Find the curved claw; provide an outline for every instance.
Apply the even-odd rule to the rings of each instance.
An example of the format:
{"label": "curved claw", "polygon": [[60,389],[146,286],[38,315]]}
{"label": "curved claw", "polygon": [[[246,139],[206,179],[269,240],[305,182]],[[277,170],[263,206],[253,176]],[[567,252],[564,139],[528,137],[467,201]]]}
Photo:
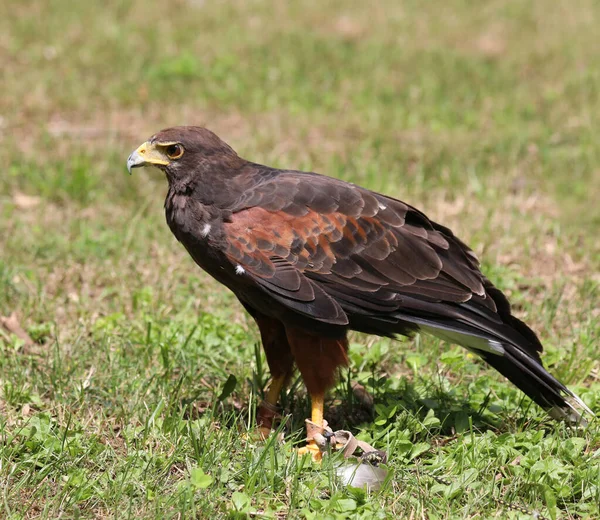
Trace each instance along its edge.
{"label": "curved claw", "polygon": [[313,461],[316,462],[321,462],[322,460],[323,454],[321,450],[314,440],[310,440],[312,441],[308,441],[306,445],[297,449],[298,456],[303,456],[307,454],[310,454]]}

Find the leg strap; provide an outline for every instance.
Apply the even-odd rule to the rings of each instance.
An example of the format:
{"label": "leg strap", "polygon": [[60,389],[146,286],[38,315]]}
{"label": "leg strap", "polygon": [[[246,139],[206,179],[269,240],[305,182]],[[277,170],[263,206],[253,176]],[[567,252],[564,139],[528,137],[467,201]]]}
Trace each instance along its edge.
{"label": "leg strap", "polygon": [[386,462],[387,456],[384,451],[377,450],[367,443],[359,440],[354,437],[350,431],[342,430],[332,431],[324,420],[322,427],[307,419],[306,421],[307,437],[307,441],[313,441],[319,448],[322,454],[326,453],[330,449],[343,452],[343,457],[348,458],[354,456],[357,450],[362,450],[362,455],[358,458],[362,462],[368,462],[373,465]]}

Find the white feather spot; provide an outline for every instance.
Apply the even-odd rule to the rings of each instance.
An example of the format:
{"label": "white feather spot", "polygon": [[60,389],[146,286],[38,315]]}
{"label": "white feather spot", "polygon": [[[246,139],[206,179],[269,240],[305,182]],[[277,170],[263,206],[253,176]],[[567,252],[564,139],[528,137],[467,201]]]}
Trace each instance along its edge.
{"label": "white feather spot", "polygon": [[207,223],[206,223],[202,229],[201,232],[202,237],[207,237],[211,230],[211,225]]}
{"label": "white feather spot", "polygon": [[378,204],[379,209],[382,211],[388,208],[387,207],[387,206],[383,204],[380,201]]}
{"label": "white feather spot", "polygon": [[241,275],[245,273],[245,269],[240,265],[237,265],[235,269],[235,271],[237,275]]}

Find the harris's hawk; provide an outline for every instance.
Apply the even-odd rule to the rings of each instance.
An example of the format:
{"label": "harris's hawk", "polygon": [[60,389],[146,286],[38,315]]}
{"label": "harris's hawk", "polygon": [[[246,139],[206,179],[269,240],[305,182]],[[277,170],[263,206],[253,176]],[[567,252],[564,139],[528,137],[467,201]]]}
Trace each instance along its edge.
{"label": "harris's hawk", "polygon": [[211,131],[200,127],[174,127],[157,133],[128,156],[127,169],[151,165],[164,171],[169,185],[165,205],[167,224],[198,265],[233,292],[258,325],[272,378],[270,388],[258,416],[267,427],[282,388],[289,381],[295,364],[299,370],[312,400],[312,421],[322,428],[324,395],[333,384],[338,368],[347,364],[347,334],[350,329],[381,336],[410,335],[419,330],[460,345],[484,359],[554,417],[578,421],[585,404],[543,367],[540,357],[542,346],[534,331],[513,315],[506,297],[481,273],[476,255],[447,228],[428,219],[423,213],[403,202],[341,180],[307,172],[277,169],[246,161]]}

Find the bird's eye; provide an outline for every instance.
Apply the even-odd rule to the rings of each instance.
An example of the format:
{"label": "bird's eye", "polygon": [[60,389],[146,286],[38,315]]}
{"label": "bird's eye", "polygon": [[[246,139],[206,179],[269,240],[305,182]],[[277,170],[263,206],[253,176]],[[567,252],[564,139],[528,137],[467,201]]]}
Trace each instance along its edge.
{"label": "bird's eye", "polygon": [[174,159],[172,160],[178,159],[183,155],[184,151],[183,147],[179,144],[174,144],[168,146],[165,151],[167,156],[171,159]]}

